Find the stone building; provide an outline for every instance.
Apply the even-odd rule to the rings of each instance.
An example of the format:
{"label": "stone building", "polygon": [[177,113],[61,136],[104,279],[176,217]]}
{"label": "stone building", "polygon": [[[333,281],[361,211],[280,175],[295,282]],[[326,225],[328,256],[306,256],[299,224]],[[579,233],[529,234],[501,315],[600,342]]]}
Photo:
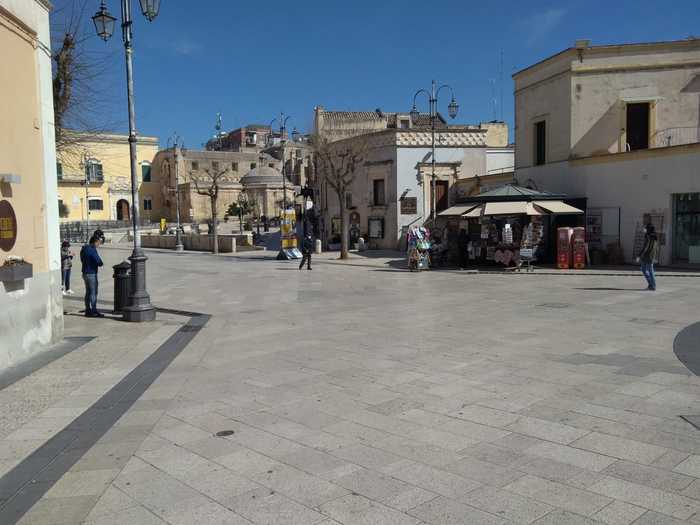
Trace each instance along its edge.
{"label": "stone building", "polygon": [[[409,113],[337,111],[328,111],[320,105],[314,109],[315,134],[328,140],[337,151],[358,147],[367,148],[366,159],[345,199],[351,236],[361,236],[369,240],[370,247],[393,249],[400,247],[406,230],[412,225],[425,223],[430,219],[432,195],[432,136],[429,114],[421,114],[414,120]],[[513,147],[508,144],[508,127],[503,121],[486,122],[476,125],[451,125],[438,113],[436,123],[436,211],[440,212],[484,185],[499,180],[513,181]],[[340,221],[338,197],[320,175],[314,183],[317,207],[321,220],[321,236],[326,244],[334,244],[340,237]]]}
{"label": "stone building", "polygon": [[578,207],[585,210],[590,249],[607,250],[610,245],[621,244],[626,261],[632,262],[641,247],[643,225],[651,220],[660,232],[662,264],[700,263],[700,38],[683,41],[596,46],[587,41],[577,41],[576,45],[515,73],[516,175],[520,183],[578,198]]}
{"label": "stone building", "polygon": [[[3,57],[0,63],[0,116],[0,372],[35,356],[63,338],[63,308],[61,292],[61,269],[56,170],[49,22],[50,3],[44,0],[0,0],[0,47]],[[2,267],[10,256],[23,258],[27,264]]]}
{"label": "stone building", "polygon": [[[340,155],[347,149],[365,149],[364,161],[357,171],[352,186],[344,197],[352,236],[361,236],[369,241],[370,248],[396,249],[402,246],[404,234],[411,225],[422,224],[429,220],[432,194],[431,133],[426,127],[411,128],[398,127],[360,134],[331,142],[330,147]],[[460,198],[460,181],[488,175],[490,171],[507,174],[512,171],[512,148],[505,146],[492,146],[488,144],[489,128],[476,126],[461,126],[440,129],[436,143],[436,207],[438,212],[448,208]],[[340,208],[337,195],[320,173],[315,184],[317,207],[321,217],[321,237],[327,245],[340,241]]]}
{"label": "stone building", "polygon": [[[131,185],[130,152],[127,134],[102,133],[98,134],[64,131],[68,144],[63,151],[58,152],[56,165],[58,184],[59,211],[62,222],[84,221],[89,217],[90,221],[130,221],[132,200]],[[158,151],[158,137],[139,136],[137,144],[138,186],[141,197],[139,202],[141,219],[145,221],[158,220],[154,213],[154,199],[158,188],[152,181],[151,167],[153,159]]]}
{"label": "stone building", "polygon": [[[154,185],[159,189],[153,191],[154,213],[170,222],[176,220],[176,168],[179,182],[180,216],[182,222],[205,222],[211,219],[211,204],[208,196],[199,194],[193,178],[200,179],[200,189],[207,187],[208,173],[216,173],[227,170],[221,179],[217,209],[218,219],[223,219],[230,204],[238,201],[240,193],[258,203],[262,214],[269,217],[278,216],[280,208],[276,203],[283,200],[283,182],[280,170],[282,162],[261,151],[207,151],[183,150],[178,162],[174,150],[170,148],[158,152],[153,161],[152,172]],[[287,196],[290,202],[294,200],[295,186],[288,178],[287,185]]]}

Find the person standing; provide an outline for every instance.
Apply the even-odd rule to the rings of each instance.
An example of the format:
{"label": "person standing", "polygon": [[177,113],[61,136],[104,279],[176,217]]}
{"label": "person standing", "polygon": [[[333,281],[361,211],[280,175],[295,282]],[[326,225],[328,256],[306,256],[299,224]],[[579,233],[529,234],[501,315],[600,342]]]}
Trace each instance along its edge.
{"label": "person standing", "polygon": [[652,291],[656,291],[656,286],[654,266],[658,259],[659,246],[657,237],[654,226],[652,224],[648,224],[645,229],[645,235],[644,244],[637,261],[641,263],[641,270],[648,283],[648,290]]}
{"label": "person standing", "polygon": [[70,284],[70,280],[72,265],[72,260],[74,256],[73,252],[70,249],[70,242],[66,240],[62,242],[61,251],[61,272],[63,292],[64,295],[73,295],[74,293],[71,288]]}
{"label": "person standing", "polygon": [[98,279],[97,277],[98,269],[103,263],[98,253],[97,248],[104,237],[98,236],[96,232],[91,238],[88,244],[84,245],[81,250],[80,255],[82,266],[82,274],[85,285],[85,317],[104,317],[104,314],[100,313],[97,309]]}
{"label": "person standing", "polygon": [[303,240],[302,245],[302,259],[299,268],[301,271],[306,261],[307,265],[307,270],[312,270],[311,265],[311,259],[314,248],[314,242],[312,236],[308,233]]}

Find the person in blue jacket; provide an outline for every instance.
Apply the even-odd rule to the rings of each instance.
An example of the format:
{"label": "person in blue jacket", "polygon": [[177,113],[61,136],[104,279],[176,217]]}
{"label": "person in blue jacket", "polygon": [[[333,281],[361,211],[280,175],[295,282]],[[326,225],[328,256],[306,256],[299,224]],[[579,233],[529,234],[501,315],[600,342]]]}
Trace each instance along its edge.
{"label": "person in blue jacket", "polygon": [[80,258],[82,265],[82,274],[85,285],[85,317],[104,317],[104,314],[100,313],[97,309],[98,279],[97,275],[99,267],[103,266],[103,262],[98,253],[97,249],[104,237],[95,232],[88,243],[82,247],[80,254]]}

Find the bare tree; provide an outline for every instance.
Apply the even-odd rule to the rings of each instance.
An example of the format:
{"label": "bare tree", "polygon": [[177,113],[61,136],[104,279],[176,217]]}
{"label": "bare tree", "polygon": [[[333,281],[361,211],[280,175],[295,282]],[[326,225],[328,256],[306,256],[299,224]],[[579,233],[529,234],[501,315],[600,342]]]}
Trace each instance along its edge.
{"label": "bare tree", "polygon": [[[56,146],[59,156],[77,143],[85,140],[86,136],[103,134],[108,130],[118,128],[118,121],[112,121],[109,116],[115,114],[113,104],[122,101],[117,97],[107,96],[107,90],[111,80],[111,76],[115,71],[112,67],[115,61],[108,59],[112,53],[104,51],[97,51],[89,44],[97,38],[92,27],[89,10],[94,4],[87,0],[58,0],[51,16],[53,78],[52,77]],[[72,133],[67,130],[74,130],[80,133]]]}
{"label": "bare tree", "polygon": [[350,192],[358,174],[360,166],[364,163],[367,150],[367,142],[362,139],[347,140],[338,142],[330,142],[323,136],[317,135],[313,138],[314,150],[314,163],[316,180],[319,184],[324,181],[333,189],[337,196],[339,205],[341,228],[341,250],[340,259],[348,259],[349,231],[349,223],[346,216],[347,212],[346,207],[345,195]]}
{"label": "bare tree", "polygon": [[219,254],[218,243],[218,225],[217,206],[220,188],[223,183],[229,181],[227,175],[230,169],[216,170],[207,168],[203,170],[203,174],[195,174],[190,170],[189,177],[195,187],[197,194],[209,197],[211,212],[211,221],[213,233],[213,254]]}

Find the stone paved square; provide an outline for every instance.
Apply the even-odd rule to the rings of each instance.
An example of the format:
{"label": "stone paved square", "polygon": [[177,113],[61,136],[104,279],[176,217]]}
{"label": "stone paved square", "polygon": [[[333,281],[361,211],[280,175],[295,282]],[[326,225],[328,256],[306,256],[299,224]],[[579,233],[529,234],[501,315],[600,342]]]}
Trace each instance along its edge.
{"label": "stone paved square", "polygon": [[[205,325],[104,434],[78,441],[48,479],[49,486],[21,519],[21,523],[120,523],[343,524],[602,524],[700,523],[700,432],[679,417],[700,410],[700,381],[674,353],[674,340],[680,331],[698,321],[700,278],[660,276],[657,293],[642,292],[642,277],[619,274],[475,274],[453,271],[414,274],[394,269],[390,259],[354,257],[349,265],[321,256],[310,273],[264,256],[178,255],[149,251],[149,289],[157,306],[212,315]],[[131,326],[109,319],[89,321],[73,315],[81,302],[66,300],[67,330],[94,337],[88,344],[0,391],[0,420],[12,422],[0,429],[1,489],[11,486],[8,475],[31,474],[32,454],[94,404],[187,323],[187,319],[163,312],[152,326]],[[129,254],[118,245],[104,248],[105,261],[113,265]],[[51,379],[70,369],[70,389]],[[101,299],[111,301],[106,271]]]}

